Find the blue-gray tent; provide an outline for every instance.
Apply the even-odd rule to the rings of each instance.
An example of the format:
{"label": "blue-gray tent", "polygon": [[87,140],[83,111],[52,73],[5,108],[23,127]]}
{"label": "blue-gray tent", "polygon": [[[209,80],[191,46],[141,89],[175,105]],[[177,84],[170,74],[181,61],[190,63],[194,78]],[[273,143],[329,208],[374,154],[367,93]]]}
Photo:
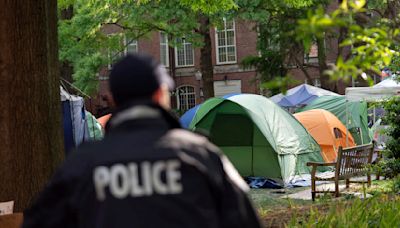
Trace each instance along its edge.
{"label": "blue-gray tent", "polygon": [[308,104],[317,98],[321,96],[329,95],[332,96],[339,96],[339,94],[323,89],[306,84],[302,84],[287,91],[286,95],[282,94],[282,93],[271,97],[270,99],[275,103],[282,107],[287,107],[285,108],[303,106]]}

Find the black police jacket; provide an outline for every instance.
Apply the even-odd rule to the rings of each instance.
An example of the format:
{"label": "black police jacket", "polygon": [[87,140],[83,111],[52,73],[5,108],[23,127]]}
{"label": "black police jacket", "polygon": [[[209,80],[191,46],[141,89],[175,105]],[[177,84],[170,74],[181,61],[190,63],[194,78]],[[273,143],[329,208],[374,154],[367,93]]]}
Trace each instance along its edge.
{"label": "black police jacket", "polygon": [[244,191],[246,185],[228,160],[204,137],[179,128],[179,123],[170,116],[162,109],[154,105],[138,105],[118,112],[110,119],[108,132],[103,140],[84,144],[69,156],[33,205],[25,212],[23,227],[145,227],[196,227],[200,228],[213,227],[260,227],[256,214]]}

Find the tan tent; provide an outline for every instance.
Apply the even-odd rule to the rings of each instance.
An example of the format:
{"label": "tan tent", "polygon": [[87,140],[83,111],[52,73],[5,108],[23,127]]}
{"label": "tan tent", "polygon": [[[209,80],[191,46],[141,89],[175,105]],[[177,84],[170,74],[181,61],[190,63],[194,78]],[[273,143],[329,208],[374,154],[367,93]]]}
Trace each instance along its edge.
{"label": "tan tent", "polygon": [[336,161],[337,153],[339,146],[346,147],[350,147],[356,145],[353,138],[351,134],[337,117],[328,111],[321,109],[314,109],[312,110],[306,111],[299,113],[294,114],[295,118],[305,127],[314,138],[320,146],[321,150],[322,156],[326,162],[332,162]]}

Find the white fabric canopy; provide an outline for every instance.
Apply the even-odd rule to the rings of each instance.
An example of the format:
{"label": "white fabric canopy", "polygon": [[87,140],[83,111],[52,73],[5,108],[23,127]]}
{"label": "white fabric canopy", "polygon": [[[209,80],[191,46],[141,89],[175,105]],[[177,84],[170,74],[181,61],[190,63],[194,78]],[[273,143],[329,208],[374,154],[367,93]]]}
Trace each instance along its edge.
{"label": "white fabric canopy", "polygon": [[350,87],[346,88],[346,99],[350,101],[367,101],[371,102],[384,100],[389,98],[393,96],[400,96],[400,86],[398,87]]}
{"label": "white fabric canopy", "polygon": [[389,79],[386,79],[371,87],[378,88],[396,87],[400,87],[400,82],[398,82],[391,78],[387,78]]}

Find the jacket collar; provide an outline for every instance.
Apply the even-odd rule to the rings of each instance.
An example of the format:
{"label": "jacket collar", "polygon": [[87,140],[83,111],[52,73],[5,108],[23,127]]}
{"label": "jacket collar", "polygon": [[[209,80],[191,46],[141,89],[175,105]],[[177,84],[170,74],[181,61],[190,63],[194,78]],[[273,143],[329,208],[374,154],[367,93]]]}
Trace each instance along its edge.
{"label": "jacket collar", "polygon": [[108,122],[106,126],[106,132],[113,131],[116,129],[124,128],[124,126],[129,125],[136,123],[140,123],[148,125],[160,125],[160,127],[164,126],[168,129],[181,128],[179,121],[169,112],[164,109],[160,106],[151,102],[142,102],[140,103],[136,103],[125,107],[116,111]]}

